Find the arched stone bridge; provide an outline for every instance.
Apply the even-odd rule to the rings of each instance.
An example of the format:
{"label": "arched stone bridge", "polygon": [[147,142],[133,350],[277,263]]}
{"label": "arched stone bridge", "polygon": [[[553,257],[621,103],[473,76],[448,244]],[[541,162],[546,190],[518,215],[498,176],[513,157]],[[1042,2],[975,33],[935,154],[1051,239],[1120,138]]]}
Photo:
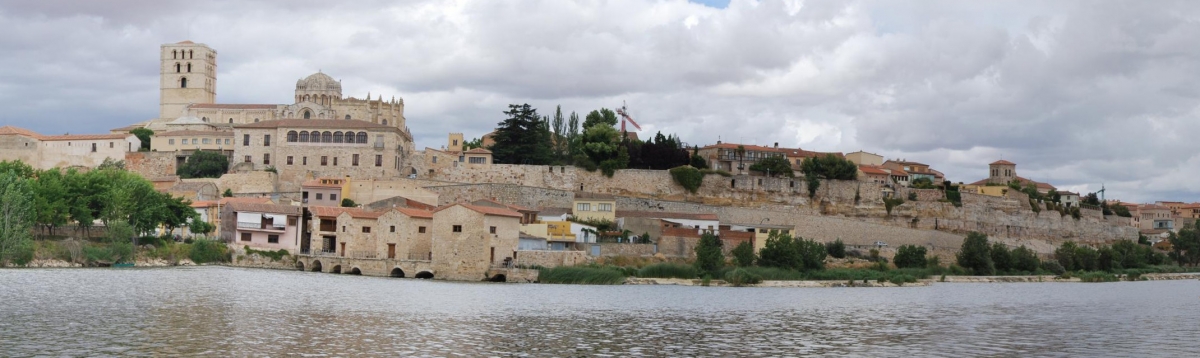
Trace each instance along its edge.
{"label": "arched stone bridge", "polygon": [[436,277],[430,261],[422,260],[374,259],[319,255],[302,255],[296,255],[296,269],[303,271],[349,274],[370,276],[431,279]]}

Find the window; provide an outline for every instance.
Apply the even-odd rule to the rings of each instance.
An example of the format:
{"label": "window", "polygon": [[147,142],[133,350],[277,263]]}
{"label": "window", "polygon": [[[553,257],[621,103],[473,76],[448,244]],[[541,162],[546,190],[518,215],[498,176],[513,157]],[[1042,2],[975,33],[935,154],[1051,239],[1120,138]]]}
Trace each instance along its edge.
{"label": "window", "polygon": [[343,133],[339,131],[337,131],[333,133],[333,143],[343,143]]}
{"label": "window", "polygon": [[337,199],[337,194],[330,194],[330,196],[329,200],[334,201],[338,200]]}
{"label": "window", "polygon": [[[343,225],[342,228],[342,232],[346,232],[346,226]],[[319,193],[318,196],[320,195]],[[319,200],[319,197],[318,198]]]}
{"label": "window", "polygon": [[426,233],[426,227],[422,226],[421,225],[418,229],[418,233]]}
{"label": "window", "polygon": [[456,146],[458,145],[458,141],[459,140],[455,139],[453,140],[453,144],[451,145]]}
{"label": "window", "polygon": [[345,120],[349,120],[351,119],[351,115],[347,114],[345,117]]}
{"label": "window", "polygon": [[612,211],[612,204],[604,203],[600,203],[599,205],[598,203],[598,207],[597,211],[603,211],[605,212]]}
{"label": "window", "polygon": [[209,138],[203,138],[202,141],[203,144],[209,144],[211,143],[211,139]]}
{"label": "window", "polygon": [[308,142],[309,140],[309,132],[305,131],[301,131],[299,134],[298,139],[299,142]]}
{"label": "window", "polygon": [[364,227],[366,226],[362,227],[362,233],[370,233],[371,231],[371,227]]}
{"label": "window", "polygon": [[297,132],[295,131],[289,131],[287,134],[287,141],[290,142],[296,142],[297,140]]}
{"label": "window", "polygon": [[359,154],[352,154],[352,166],[358,166],[359,164]]}
{"label": "window", "polygon": [[268,235],[268,243],[272,243],[275,244],[279,243],[279,235]]}
{"label": "window", "polygon": [[465,157],[462,155],[461,154],[458,158],[458,162],[463,162]]}
{"label": "window", "polygon": [[191,144],[197,144],[198,139],[196,138],[192,138],[191,140]]}
{"label": "window", "polygon": [[226,145],[230,145],[230,141],[232,141],[228,138],[224,139],[224,144]]}
{"label": "window", "polygon": [[310,119],[311,115],[311,112],[306,110],[302,112],[302,115],[303,119]]}
{"label": "window", "polygon": [[266,165],[270,164],[270,154],[264,154],[263,160],[263,164]]}
{"label": "window", "polygon": [[322,200],[323,198],[323,193],[316,193],[315,195],[316,200]]}
{"label": "window", "polygon": [[188,62],[186,66],[187,72],[189,72],[190,74],[192,67],[193,66],[189,63]]}
{"label": "window", "polygon": [[580,211],[589,211],[591,210],[590,205],[590,203],[581,203],[577,204],[577,210]]}
{"label": "window", "polygon": [[91,152],[97,152],[97,145],[96,143],[92,143],[91,150]]}
{"label": "window", "polygon": [[452,231],[457,233],[461,233],[462,231],[462,226],[460,225],[453,225],[452,227]]}
{"label": "window", "polygon": [[180,88],[187,88],[187,81],[186,77],[180,79]]}
{"label": "window", "polygon": [[375,166],[377,167],[381,167],[382,165],[382,155],[376,155],[375,162]]}
{"label": "window", "polygon": [[245,241],[247,242],[251,241],[251,234],[249,233],[241,233],[241,241]]}
{"label": "window", "polygon": [[433,156],[432,159],[432,163],[437,163],[438,156],[437,158],[437,156]]}
{"label": "window", "polygon": [[271,136],[269,135],[264,135],[264,146],[270,146],[271,138]]}
{"label": "window", "polygon": [[355,142],[363,144],[367,143],[367,133],[365,132],[358,132],[356,136],[357,140]]}
{"label": "window", "polygon": [[307,157],[302,157],[302,165],[307,165]]}
{"label": "window", "polygon": [[287,156],[286,159],[286,164],[289,165],[293,165],[293,156]]}
{"label": "window", "polygon": [[332,164],[333,166],[337,166],[338,164],[338,156],[337,158],[336,156],[332,158]]}
{"label": "window", "polygon": [[251,163],[251,157],[250,155],[246,155],[244,158],[244,161],[247,163]]}
{"label": "window", "polygon": [[331,143],[332,141],[332,132],[326,131],[322,133],[322,142],[325,143]]}
{"label": "window", "polygon": [[395,231],[395,227],[394,225],[389,227],[390,232],[394,233]]}
{"label": "window", "polygon": [[388,123],[389,122],[385,119],[382,120],[382,125],[387,125]]}
{"label": "window", "polygon": [[[469,157],[468,160],[470,164],[486,164],[486,158],[484,157]],[[551,170],[552,172],[552,168],[550,168]]]}
{"label": "window", "polygon": [[110,148],[114,148],[114,144],[113,142],[109,142],[109,144]]}
{"label": "window", "polygon": [[175,144],[175,140],[174,139],[170,139],[169,140],[168,139],[169,145],[173,145]]}
{"label": "window", "polygon": [[321,156],[321,164],[319,165],[326,166],[328,162],[328,157],[326,156]]}
{"label": "window", "polygon": [[494,226],[490,226],[489,228],[489,232],[492,234],[496,234],[496,227]]}
{"label": "window", "polygon": [[245,134],[243,138],[243,146],[249,146],[250,140],[250,136],[249,134]]}

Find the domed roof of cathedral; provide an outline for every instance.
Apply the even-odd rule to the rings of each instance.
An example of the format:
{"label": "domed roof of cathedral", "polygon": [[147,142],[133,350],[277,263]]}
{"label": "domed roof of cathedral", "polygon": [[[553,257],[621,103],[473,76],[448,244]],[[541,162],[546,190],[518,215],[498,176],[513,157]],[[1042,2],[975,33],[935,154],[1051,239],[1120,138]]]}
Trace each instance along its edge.
{"label": "domed roof of cathedral", "polygon": [[333,89],[340,91],[341,87],[339,82],[331,77],[319,71],[297,82],[297,87],[302,87],[310,90]]}
{"label": "domed roof of cathedral", "polygon": [[176,124],[180,125],[187,124],[205,124],[205,122],[200,118],[194,116],[186,115],[178,118],[169,122],[168,124]]}

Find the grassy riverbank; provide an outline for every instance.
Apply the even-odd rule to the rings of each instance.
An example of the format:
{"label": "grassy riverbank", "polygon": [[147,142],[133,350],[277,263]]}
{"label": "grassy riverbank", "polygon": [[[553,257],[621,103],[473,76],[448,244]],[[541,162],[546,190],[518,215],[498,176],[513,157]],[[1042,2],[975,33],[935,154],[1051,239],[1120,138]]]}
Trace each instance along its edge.
{"label": "grassy riverbank", "polygon": [[[120,263],[128,263],[158,261],[170,265],[176,265],[188,261],[196,263],[229,262],[231,254],[224,244],[211,240],[200,239],[177,242],[167,238],[143,237],[138,239],[136,247],[132,242],[109,242],[105,240],[86,240],[72,239],[50,240],[34,240],[30,262],[39,263],[52,262],[61,262],[69,266],[81,266],[85,267],[104,266]],[[17,262],[18,265],[28,265],[29,262]]]}

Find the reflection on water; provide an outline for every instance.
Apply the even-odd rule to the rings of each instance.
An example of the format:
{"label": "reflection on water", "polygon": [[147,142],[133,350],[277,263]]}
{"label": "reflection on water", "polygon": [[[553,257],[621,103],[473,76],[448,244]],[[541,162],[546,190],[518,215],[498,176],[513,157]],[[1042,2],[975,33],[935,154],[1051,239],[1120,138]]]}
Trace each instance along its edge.
{"label": "reflection on water", "polygon": [[316,356],[784,356],[796,355],[881,356],[1197,356],[1200,309],[1200,282],[1194,280],[1093,284],[938,284],[928,287],[892,288],[737,288],[653,286],[596,286],[460,283],[216,267],[146,269],[32,269],[0,270],[0,356],[52,355],[56,356],[137,355],[278,356],[288,354]]}

